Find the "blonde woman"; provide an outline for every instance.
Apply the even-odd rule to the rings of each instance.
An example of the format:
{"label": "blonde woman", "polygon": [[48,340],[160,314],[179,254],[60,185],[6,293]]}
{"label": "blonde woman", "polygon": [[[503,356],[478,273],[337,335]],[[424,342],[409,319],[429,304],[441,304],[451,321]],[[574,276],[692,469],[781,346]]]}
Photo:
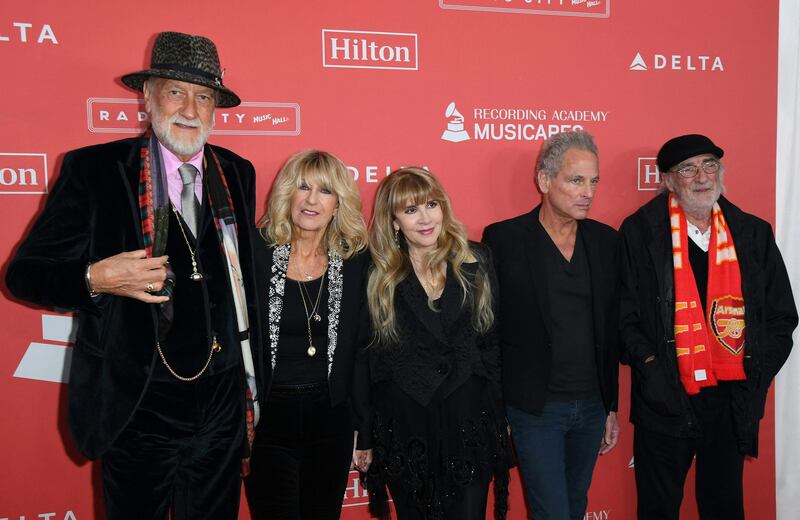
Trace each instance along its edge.
{"label": "blonde woman", "polygon": [[374,333],[373,345],[368,349],[371,380],[373,451],[374,459],[368,475],[372,514],[388,519],[387,485],[400,519],[485,519],[489,482],[496,477],[496,516],[505,516],[509,459],[507,431],[500,394],[499,351],[494,332],[493,274],[486,249],[467,240],[465,229],[454,217],[449,200],[440,183],[424,168],[402,168],[384,179],[377,190],[371,232],[370,250],[374,265],[368,280],[368,302]]}
{"label": "blonde woman", "polygon": [[[299,153],[290,158],[278,174],[269,197],[267,212],[260,225],[264,241],[256,256],[262,279],[259,285],[268,299],[260,371],[262,416],[257,426],[246,490],[253,518],[326,520],[339,518],[348,472],[352,462],[365,472],[371,459],[366,413],[368,403],[367,366],[362,351],[369,341],[369,326],[365,303],[367,233],[357,187],[341,161],[330,153],[312,150]],[[354,431],[358,431],[358,450],[353,451]]]}

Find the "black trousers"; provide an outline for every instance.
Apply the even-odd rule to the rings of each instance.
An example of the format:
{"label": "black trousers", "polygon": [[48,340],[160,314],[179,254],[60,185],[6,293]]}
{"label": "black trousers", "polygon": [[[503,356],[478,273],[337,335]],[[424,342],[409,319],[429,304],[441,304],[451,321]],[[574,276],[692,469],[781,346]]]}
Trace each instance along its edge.
{"label": "black trousers", "polygon": [[132,519],[167,519],[170,512],[172,520],[209,519],[231,520],[237,518],[241,491],[241,458],[245,424],[243,392],[238,367],[192,382],[152,381],[131,421],[102,459],[102,468],[106,515],[107,520]]}
{"label": "black trousers", "polygon": [[690,400],[703,435],[698,438],[678,438],[669,436],[637,426],[634,430],[634,462],[638,504],[638,519],[661,519],[678,520],[686,475],[696,456],[696,500],[701,520],[735,520],[744,519],[742,477],[744,456],[739,452],[734,430],[729,389],[731,383],[721,382],[719,386],[704,388],[697,396],[691,396]]}
{"label": "black trousers", "polygon": [[339,519],[353,450],[354,428],[349,408],[345,403],[331,408],[327,382],[294,387],[272,388],[265,404],[256,433],[251,462],[251,473],[245,480],[245,489],[252,516],[255,520],[318,520]]}

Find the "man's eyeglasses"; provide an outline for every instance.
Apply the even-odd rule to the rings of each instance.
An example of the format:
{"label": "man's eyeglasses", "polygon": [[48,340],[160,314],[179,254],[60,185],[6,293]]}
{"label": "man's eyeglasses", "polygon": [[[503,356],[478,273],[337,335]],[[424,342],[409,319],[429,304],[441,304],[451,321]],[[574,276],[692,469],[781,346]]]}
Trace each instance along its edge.
{"label": "man's eyeglasses", "polygon": [[677,173],[684,178],[693,178],[699,173],[700,167],[706,174],[710,175],[718,173],[720,169],[721,165],[719,161],[714,159],[708,159],[703,161],[699,167],[696,165],[690,165],[670,171]]}

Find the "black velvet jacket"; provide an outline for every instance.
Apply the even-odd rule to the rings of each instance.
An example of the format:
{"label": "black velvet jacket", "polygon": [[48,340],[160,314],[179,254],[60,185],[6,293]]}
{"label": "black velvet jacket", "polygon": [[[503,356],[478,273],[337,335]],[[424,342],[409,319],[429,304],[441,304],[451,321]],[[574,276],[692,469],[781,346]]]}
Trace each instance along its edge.
{"label": "black velvet jacket", "polygon": [[[403,338],[400,345],[374,345],[369,350],[371,382],[378,385],[381,381],[391,380],[420,405],[426,406],[443,383],[447,380],[447,387],[442,389],[442,397],[446,397],[474,374],[490,380],[500,391],[500,356],[494,326],[487,334],[478,334],[471,323],[472,313],[470,309],[462,307],[462,290],[448,264],[445,286],[440,301],[441,313],[433,313],[428,310],[427,296],[421,284],[412,274],[398,284],[395,297],[395,319]],[[483,257],[484,269],[488,271],[493,295],[496,295],[496,282],[487,251],[478,244],[472,244],[475,252]],[[473,280],[480,266],[480,261],[462,265],[467,280]],[[457,377],[447,378],[452,371]],[[504,412],[499,410],[499,416],[504,417]]]}
{"label": "black velvet jacket", "polygon": [[[532,212],[504,221],[492,224],[485,229],[483,240],[491,249],[500,286],[500,314],[499,335],[503,359],[503,397],[506,404],[533,414],[540,414],[546,399],[552,357],[549,314],[553,312],[569,313],[569,309],[550,309],[547,300],[547,280],[543,275],[542,255],[536,250],[539,210],[538,206]],[[590,219],[584,219],[577,221],[588,261],[591,279],[594,337],[598,380],[603,402],[607,411],[617,411],[619,350],[618,317],[618,271],[616,251],[617,233],[612,227]]]}
{"label": "black velvet jacket", "polygon": [[[11,292],[19,298],[41,305],[79,311],[78,329],[70,371],[69,406],[69,426],[79,450],[89,458],[101,457],[131,418],[147,388],[156,358],[157,306],[129,298],[107,295],[92,300],[83,279],[87,264],[127,251],[144,249],[138,198],[141,138],[132,138],[70,151],[66,154],[60,174],[40,215],[9,265],[6,281]],[[231,196],[237,221],[240,264],[244,276],[252,346],[260,345],[260,314],[254,286],[253,242],[254,238],[255,174],[252,164],[226,149],[212,146],[219,159]]]}
{"label": "black velvet jacket", "polygon": [[[329,393],[332,406],[349,401],[354,417],[354,422],[359,433],[358,449],[371,448],[371,434],[369,426],[369,378],[365,349],[370,339],[369,317],[366,302],[366,286],[369,255],[365,250],[346,260],[339,260],[342,266],[336,267],[329,263],[327,284],[329,288],[328,319],[337,321],[336,326],[329,330],[329,345],[334,344],[329,373]],[[263,403],[268,399],[273,371],[271,351],[279,347],[269,331],[279,323],[282,293],[269,298],[269,289],[285,283],[285,263],[280,269],[276,264],[275,248],[268,246],[263,238],[259,237],[256,247],[258,290],[263,302],[264,316],[262,321],[264,344],[260,350],[259,361],[261,370],[257,371],[261,378],[261,396],[259,400]],[[288,262],[288,256],[281,260],[282,255],[277,255],[279,262]],[[321,348],[317,355],[326,355]],[[288,249],[283,245],[284,251],[288,254]]]}
{"label": "black velvet jacket", "polygon": [[[623,344],[622,361],[631,366],[631,421],[638,426],[672,436],[688,437],[699,435],[698,424],[678,375],[674,333],[674,282],[671,237],[667,199],[668,193],[656,197],[626,219],[620,227],[622,279],[621,322]],[[731,398],[737,438],[742,454],[757,456],[759,421],[763,415],[768,388],[789,354],[792,344],[792,333],[799,321],[786,269],[768,223],[739,209],[722,196],[718,201],[734,239],[740,270],[745,307],[746,339],[744,361],[746,380],[732,384]],[[644,364],[648,356],[655,356],[654,361]]]}

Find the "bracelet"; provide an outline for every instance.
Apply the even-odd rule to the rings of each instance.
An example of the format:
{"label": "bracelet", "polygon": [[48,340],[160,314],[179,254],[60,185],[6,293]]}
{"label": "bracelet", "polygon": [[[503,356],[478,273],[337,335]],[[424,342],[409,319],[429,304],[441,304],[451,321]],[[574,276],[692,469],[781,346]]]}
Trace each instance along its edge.
{"label": "bracelet", "polygon": [[90,261],[87,265],[85,272],[84,279],[89,295],[93,298],[99,296],[99,293],[92,289],[90,271],[92,264]]}

